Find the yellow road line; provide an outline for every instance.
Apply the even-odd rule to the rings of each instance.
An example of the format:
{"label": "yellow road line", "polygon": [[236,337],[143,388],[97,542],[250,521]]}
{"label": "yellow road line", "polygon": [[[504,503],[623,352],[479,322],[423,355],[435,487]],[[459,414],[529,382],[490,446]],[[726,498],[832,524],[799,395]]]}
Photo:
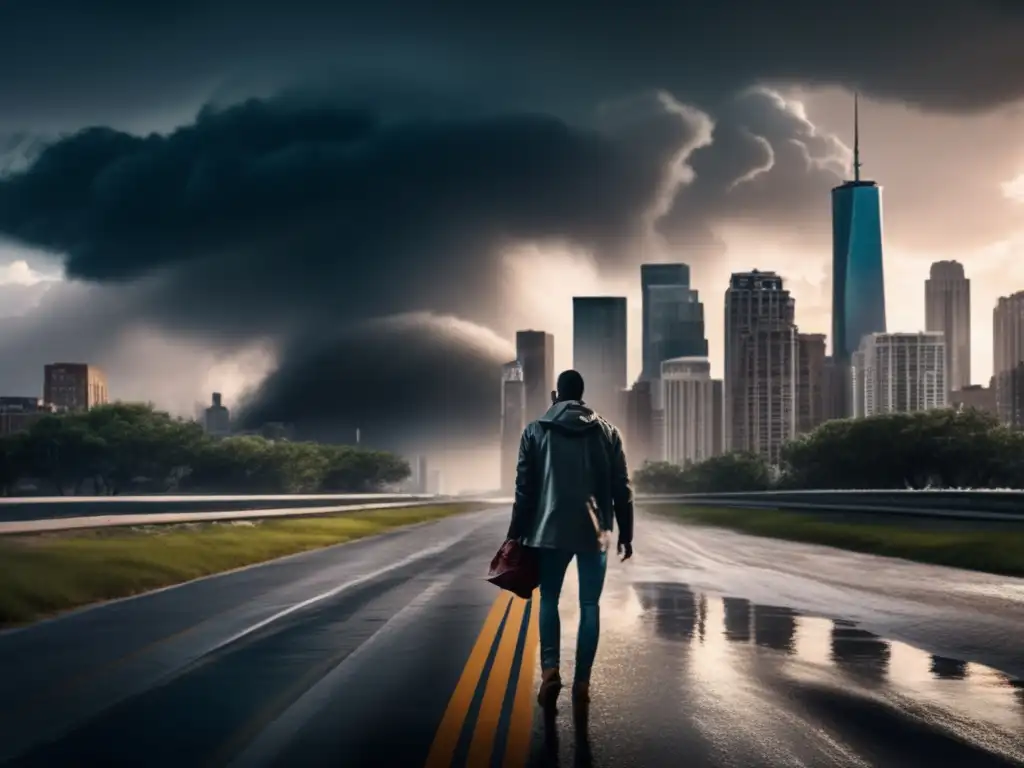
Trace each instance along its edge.
{"label": "yellow road line", "polygon": [[502,591],[496,599],[486,619],[442,719],[425,763],[425,768],[450,768],[473,697],[502,620],[512,598],[512,594]]}
{"label": "yellow road line", "polygon": [[508,731],[503,768],[524,768],[529,757],[529,750],[531,741],[536,663],[539,641],[539,589],[534,593],[530,606],[530,616]]}
{"label": "yellow road line", "polygon": [[493,663],[490,670],[468,754],[467,767],[490,766],[493,746],[508,686],[527,601],[522,599],[516,599],[511,603]]}

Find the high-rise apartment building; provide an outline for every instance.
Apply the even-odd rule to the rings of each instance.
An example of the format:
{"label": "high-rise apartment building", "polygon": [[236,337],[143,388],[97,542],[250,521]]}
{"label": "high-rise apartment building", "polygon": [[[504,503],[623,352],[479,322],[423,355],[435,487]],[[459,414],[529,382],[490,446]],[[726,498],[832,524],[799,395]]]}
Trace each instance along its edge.
{"label": "high-rise apartment building", "polygon": [[[860,179],[859,124],[855,99],[854,179],[832,189],[833,260],[832,331],[832,350],[833,366],[846,370],[864,335],[886,332],[886,318],[882,237],[881,187],[874,181]],[[837,379],[844,388],[836,397],[845,416],[853,412],[850,408],[849,374],[841,372]]]}
{"label": "high-rise apartment building", "polygon": [[661,365],[661,385],[663,390],[664,418],[664,440],[662,453],[665,460],[682,466],[707,460],[720,451],[721,415],[716,409],[716,382],[710,376],[710,364],[707,359],[690,357],[663,361]]}
{"label": "high-rise apartment building", "polygon": [[709,351],[705,333],[703,308],[698,292],[690,287],[690,271],[688,265],[681,263],[670,264],[645,264],[641,266],[642,310],[642,380],[651,381],[659,378],[661,361],[681,357],[706,357]]}
{"label": "high-rise apartment building", "polygon": [[826,338],[824,334],[807,334],[799,333],[797,337],[798,354],[797,369],[797,434],[803,434],[811,431],[828,419],[826,351]]}
{"label": "high-rise apartment building", "polygon": [[97,367],[82,363],[55,363],[44,366],[44,402],[53,406],[59,410],[76,411],[83,411],[108,402],[107,382],[103,373]]}
{"label": "high-rise apartment building", "polygon": [[963,389],[971,385],[971,363],[970,280],[966,278],[963,265],[955,261],[938,261],[931,265],[929,278],[925,282],[925,305],[926,319],[925,330],[944,333],[946,344],[946,381],[950,392]]}
{"label": "high-rise apartment building", "polygon": [[916,333],[879,333],[866,336],[852,360],[852,371],[855,393],[854,416],[869,416],[897,412],[912,412],[946,407],[948,402],[945,379],[946,363],[945,341],[942,332],[920,332]]}
{"label": "high-rise apartment building", "polygon": [[518,361],[512,361],[502,366],[501,388],[500,481],[502,491],[509,494],[514,490],[519,447],[523,431],[529,420],[526,415],[527,402],[523,368]]}
{"label": "high-rise apartment building", "polygon": [[755,271],[733,274],[725,298],[724,446],[726,450],[756,452],[775,462],[783,443],[796,434],[797,332],[794,322],[795,304],[777,273]]}
{"label": "high-rise apartment building", "polygon": [[1024,429],[1024,290],[1008,296],[999,298],[993,313],[993,375],[995,390],[996,407],[999,420],[1006,426]]}
{"label": "high-rise apartment building", "polygon": [[556,375],[554,369],[554,339],[552,334],[541,331],[526,330],[517,332],[516,337],[517,359],[522,367],[525,390],[527,422],[537,419],[547,411],[551,404],[550,394],[554,387]]}
{"label": "high-rise apartment building", "polygon": [[620,420],[621,393],[627,383],[627,303],[625,297],[573,297],[573,367],[584,377],[585,389],[584,398],[591,407],[614,423]]}

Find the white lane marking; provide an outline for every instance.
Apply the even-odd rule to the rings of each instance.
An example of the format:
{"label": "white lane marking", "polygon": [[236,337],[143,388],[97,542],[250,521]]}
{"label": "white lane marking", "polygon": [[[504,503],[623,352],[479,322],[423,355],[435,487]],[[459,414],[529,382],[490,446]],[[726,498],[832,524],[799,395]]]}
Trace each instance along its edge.
{"label": "white lane marking", "polygon": [[453,573],[435,580],[409,603],[390,618],[374,633],[302,695],[263,730],[233,762],[229,764],[229,768],[261,768],[272,764],[305,725],[330,702],[354,664],[375,644],[401,630],[413,615],[424,608],[432,599],[447,589],[455,578]]}

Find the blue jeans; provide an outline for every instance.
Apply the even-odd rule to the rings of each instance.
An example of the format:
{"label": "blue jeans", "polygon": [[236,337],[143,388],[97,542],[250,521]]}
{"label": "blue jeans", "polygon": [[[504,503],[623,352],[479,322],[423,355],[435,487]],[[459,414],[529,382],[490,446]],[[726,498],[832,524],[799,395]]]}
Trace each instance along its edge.
{"label": "blue jeans", "polygon": [[603,552],[574,553],[569,551],[553,549],[539,549],[540,589],[539,628],[541,652],[541,665],[543,670],[559,667],[561,631],[559,612],[559,599],[566,571],[573,557],[577,559],[580,607],[580,621],[577,639],[575,681],[588,682],[597,650],[600,628],[599,601],[602,593],[608,556]]}

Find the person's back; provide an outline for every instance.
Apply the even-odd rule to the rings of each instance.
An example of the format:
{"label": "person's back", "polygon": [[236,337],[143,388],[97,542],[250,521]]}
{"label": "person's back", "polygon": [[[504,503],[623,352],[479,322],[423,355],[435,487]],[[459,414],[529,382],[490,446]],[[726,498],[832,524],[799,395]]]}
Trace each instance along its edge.
{"label": "person's back", "polygon": [[562,685],[559,672],[560,634],[558,603],[565,572],[573,557],[577,559],[580,599],[580,624],[577,646],[574,694],[585,701],[589,694],[589,679],[599,636],[599,601],[603,587],[607,561],[607,543],[616,520],[619,527],[619,549],[625,559],[632,555],[633,501],[621,439],[617,429],[582,402],[583,380],[576,371],[561,373],[551,409],[524,430],[520,447],[513,518],[508,536],[538,550],[541,576],[540,622],[542,681],[539,699],[545,706],[553,703]]}

